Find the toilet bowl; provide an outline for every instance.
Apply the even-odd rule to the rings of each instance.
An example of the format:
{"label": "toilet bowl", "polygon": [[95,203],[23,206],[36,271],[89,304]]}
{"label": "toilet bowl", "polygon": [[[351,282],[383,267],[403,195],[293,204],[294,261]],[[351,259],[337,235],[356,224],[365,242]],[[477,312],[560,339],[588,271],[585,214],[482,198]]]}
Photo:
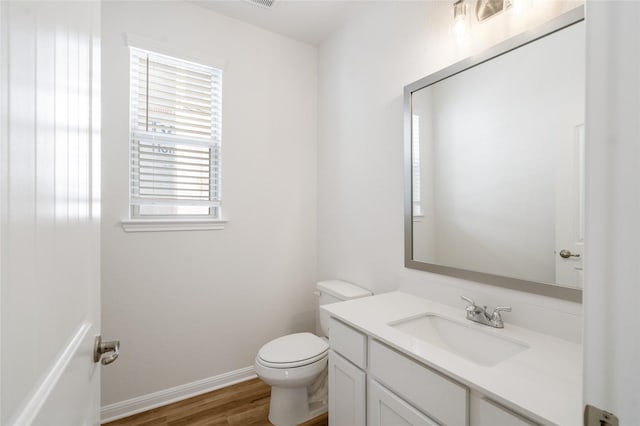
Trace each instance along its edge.
{"label": "toilet bowl", "polygon": [[[277,338],[267,343],[259,350],[254,363],[255,372],[263,381],[272,387],[269,414],[269,421],[277,426],[293,426],[302,423],[327,411],[327,371],[329,347],[327,339],[310,333],[296,333]],[[343,301],[371,295],[371,292],[346,282],[334,280],[319,282],[317,286],[318,305]],[[320,314],[317,318],[318,328],[321,334],[328,335],[328,316]]]}
{"label": "toilet bowl", "polygon": [[308,388],[311,384],[321,378],[322,373],[326,373],[329,346],[325,340],[310,333],[298,333],[278,338],[264,345],[259,352],[255,360],[255,372],[266,383],[272,386],[269,416],[271,423],[278,426],[296,425],[312,418],[326,410],[326,403],[310,404]]}

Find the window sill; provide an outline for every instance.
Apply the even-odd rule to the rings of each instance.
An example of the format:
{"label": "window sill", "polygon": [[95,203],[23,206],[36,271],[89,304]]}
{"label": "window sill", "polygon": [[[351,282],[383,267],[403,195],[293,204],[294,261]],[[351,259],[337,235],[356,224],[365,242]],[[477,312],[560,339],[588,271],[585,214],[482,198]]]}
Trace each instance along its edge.
{"label": "window sill", "polygon": [[121,221],[121,226],[125,232],[154,232],[177,231],[189,231],[212,230],[223,230],[228,221],[224,219],[184,219],[130,219]]}

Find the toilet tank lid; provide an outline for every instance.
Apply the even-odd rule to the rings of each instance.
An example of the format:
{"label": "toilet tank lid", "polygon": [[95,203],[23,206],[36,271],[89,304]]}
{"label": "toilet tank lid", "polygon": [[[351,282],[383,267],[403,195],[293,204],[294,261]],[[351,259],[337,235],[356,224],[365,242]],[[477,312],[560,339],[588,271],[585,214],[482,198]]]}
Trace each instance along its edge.
{"label": "toilet tank lid", "polygon": [[318,282],[317,285],[318,290],[325,292],[341,300],[349,300],[369,296],[373,294],[371,292],[348,282],[339,280],[327,280]]}

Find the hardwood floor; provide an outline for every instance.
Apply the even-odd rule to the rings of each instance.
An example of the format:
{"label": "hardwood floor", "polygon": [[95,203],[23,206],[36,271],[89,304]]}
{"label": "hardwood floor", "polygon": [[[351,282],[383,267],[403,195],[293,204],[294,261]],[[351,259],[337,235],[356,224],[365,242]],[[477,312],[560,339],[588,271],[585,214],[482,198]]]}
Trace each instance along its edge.
{"label": "hardwood floor", "polygon": [[[106,426],[191,426],[230,425],[237,426],[252,425],[267,426],[272,425],[268,420],[268,416],[270,397],[270,387],[259,379],[254,379],[241,383],[141,413],[125,418],[104,424]],[[328,417],[326,413],[307,422],[301,426],[328,426]]]}

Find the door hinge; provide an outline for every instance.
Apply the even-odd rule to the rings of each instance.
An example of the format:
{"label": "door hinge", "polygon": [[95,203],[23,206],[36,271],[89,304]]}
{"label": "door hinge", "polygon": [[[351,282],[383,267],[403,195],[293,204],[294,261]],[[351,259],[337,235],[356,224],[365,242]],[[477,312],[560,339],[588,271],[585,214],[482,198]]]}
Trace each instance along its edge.
{"label": "door hinge", "polygon": [[609,412],[602,410],[591,405],[586,405],[584,412],[584,426],[618,426],[619,422],[618,418],[613,414]]}

